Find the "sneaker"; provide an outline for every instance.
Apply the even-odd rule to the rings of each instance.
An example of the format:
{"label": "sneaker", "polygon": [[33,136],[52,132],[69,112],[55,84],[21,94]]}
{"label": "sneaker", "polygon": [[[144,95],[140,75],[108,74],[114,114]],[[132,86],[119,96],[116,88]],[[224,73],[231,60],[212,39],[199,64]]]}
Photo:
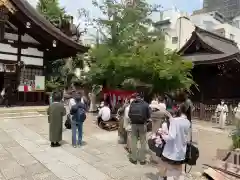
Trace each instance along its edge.
{"label": "sneaker", "polygon": [[55,143],[51,142],[50,146],[53,147],[55,147]]}
{"label": "sneaker", "polygon": [[73,145],[73,148],[77,148],[77,146],[75,145]]}
{"label": "sneaker", "polygon": [[133,164],[137,164],[137,161],[133,160],[134,159],[129,158],[129,161]]}
{"label": "sneaker", "polygon": [[146,163],[146,161],[142,161],[141,160],[140,165],[145,165]]}

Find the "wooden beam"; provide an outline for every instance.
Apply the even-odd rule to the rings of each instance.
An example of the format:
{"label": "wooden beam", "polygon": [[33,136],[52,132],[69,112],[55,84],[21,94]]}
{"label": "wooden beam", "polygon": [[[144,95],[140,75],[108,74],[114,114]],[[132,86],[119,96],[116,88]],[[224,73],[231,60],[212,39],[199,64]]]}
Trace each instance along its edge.
{"label": "wooden beam", "polygon": [[[23,57],[27,57],[38,58],[44,58],[42,56],[38,56],[25,54],[20,54],[21,58],[23,55]],[[18,52],[16,55],[16,53],[6,52],[0,51],[0,54],[13,55],[18,56]]]}

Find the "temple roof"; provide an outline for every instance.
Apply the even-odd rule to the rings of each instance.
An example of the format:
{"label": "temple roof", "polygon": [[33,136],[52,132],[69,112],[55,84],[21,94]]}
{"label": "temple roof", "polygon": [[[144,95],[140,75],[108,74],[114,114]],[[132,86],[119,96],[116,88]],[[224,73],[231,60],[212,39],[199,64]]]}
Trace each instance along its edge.
{"label": "temple roof", "polygon": [[[9,0],[12,4],[16,10],[16,11],[12,17],[10,15],[10,21],[15,25],[19,27],[24,27],[24,33],[27,33],[46,47],[46,48],[49,52],[48,54],[50,58],[54,58],[54,59],[67,57],[76,55],[76,53],[85,53],[88,49],[89,48],[79,44],[66,35],[59,29],[57,28],[47,20],[39,13],[25,0]],[[26,23],[30,23],[31,24],[30,28],[26,28]],[[56,41],[56,47],[53,47],[53,41]]]}
{"label": "temple roof", "polygon": [[235,42],[231,40],[208,31],[202,29],[198,27],[196,27],[194,32],[193,32],[191,37],[186,43],[179,51],[179,52],[185,59],[190,60],[195,64],[205,64],[218,63],[226,61],[236,60],[238,61],[240,56],[240,52]]}

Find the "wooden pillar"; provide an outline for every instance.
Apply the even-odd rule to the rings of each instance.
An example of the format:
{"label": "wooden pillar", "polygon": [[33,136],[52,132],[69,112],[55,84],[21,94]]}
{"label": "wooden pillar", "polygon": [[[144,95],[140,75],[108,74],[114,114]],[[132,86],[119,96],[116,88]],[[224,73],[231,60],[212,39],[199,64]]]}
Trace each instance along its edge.
{"label": "wooden pillar", "polygon": [[[18,88],[20,83],[21,69],[20,64],[21,66],[21,51],[22,47],[21,49],[22,45],[22,34],[20,30],[18,30],[18,34],[17,47],[17,59],[16,70],[16,74],[15,87],[17,91]],[[18,91],[17,92],[18,94]]]}
{"label": "wooden pillar", "polygon": [[[47,52],[48,51],[44,50],[43,59],[43,74],[41,75],[45,76],[45,83],[46,85],[46,80],[47,70],[47,59],[48,61],[47,56]],[[46,104],[46,86],[45,85],[45,90],[44,90],[42,95],[42,91],[41,93],[41,96],[43,95],[43,99],[42,97],[40,98],[42,99],[44,104]]]}

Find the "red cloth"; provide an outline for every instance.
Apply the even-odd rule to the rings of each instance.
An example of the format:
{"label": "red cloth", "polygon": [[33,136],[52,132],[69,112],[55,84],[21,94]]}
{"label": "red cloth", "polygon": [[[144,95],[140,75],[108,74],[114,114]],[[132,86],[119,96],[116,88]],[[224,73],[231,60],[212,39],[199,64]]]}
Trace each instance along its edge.
{"label": "red cloth", "polygon": [[133,91],[117,90],[109,90],[103,89],[102,92],[104,95],[109,95],[112,99],[113,95],[114,97],[115,95],[117,100],[120,96],[121,100],[127,99],[125,98],[130,99],[132,96],[133,98],[134,93],[135,94],[137,93]]}
{"label": "red cloth", "polygon": [[28,86],[26,85],[24,85],[24,92],[28,92],[29,90],[28,91]]}

